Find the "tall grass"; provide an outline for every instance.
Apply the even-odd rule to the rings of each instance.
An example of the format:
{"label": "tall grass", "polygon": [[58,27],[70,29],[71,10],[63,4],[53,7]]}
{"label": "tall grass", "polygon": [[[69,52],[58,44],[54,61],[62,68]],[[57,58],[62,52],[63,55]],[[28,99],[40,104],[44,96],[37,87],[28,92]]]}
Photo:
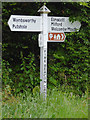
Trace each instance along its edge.
{"label": "tall grass", "polygon": [[2,108],[1,103],[0,101],[0,120],[1,120],[2,116],[2,112],[1,109],[2,109],[1,106]]}
{"label": "tall grass", "polygon": [[12,98],[12,99],[5,102],[2,107],[2,117],[5,118],[88,118],[88,104],[87,99],[82,98],[74,96],[75,95],[70,96],[72,95],[67,96],[67,94],[61,92],[56,90],[54,90],[50,93],[48,93],[47,98],[44,102],[42,98],[41,99],[39,95],[35,96],[32,97],[28,92],[25,97],[24,94],[22,97]]}

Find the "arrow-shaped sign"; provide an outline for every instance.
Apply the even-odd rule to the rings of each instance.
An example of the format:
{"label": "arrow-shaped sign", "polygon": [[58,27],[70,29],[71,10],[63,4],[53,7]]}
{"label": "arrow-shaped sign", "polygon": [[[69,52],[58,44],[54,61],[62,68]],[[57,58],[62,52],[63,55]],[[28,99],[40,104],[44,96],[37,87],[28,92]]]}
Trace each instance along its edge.
{"label": "arrow-shaped sign", "polygon": [[36,32],[41,31],[42,31],[42,20],[41,16],[29,16],[15,15],[11,15],[9,21],[8,22],[9,28],[10,26],[11,31],[33,31],[31,32],[38,31]]}
{"label": "arrow-shaped sign", "polygon": [[60,33],[48,33],[48,42],[64,42],[64,41],[66,37],[64,33],[62,32]]}
{"label": "arrow-shaped sign", "polygon": [[69,21],[69,17],[57,17],[51,16],[53,17],[48,17],[48,32],[56,33],[63,32],[74,32],[79,31],[79,30],[81,26],[80,22],[78,21],[76,21],[72,23]]}

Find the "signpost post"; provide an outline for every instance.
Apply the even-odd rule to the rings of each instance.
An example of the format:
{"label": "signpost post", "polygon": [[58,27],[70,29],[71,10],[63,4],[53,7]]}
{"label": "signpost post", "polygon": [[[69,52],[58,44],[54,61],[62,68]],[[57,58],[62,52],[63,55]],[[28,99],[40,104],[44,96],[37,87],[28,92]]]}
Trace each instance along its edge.
{"label": "signpost post", "polygon": [[47,96],[47,48],[48,34],[48,16],[47,16],[49,12],[50,14],[50,10],[44,5],[37,11],[41,13],[42,19],[42,26],[41,39],[40,38],[42,45],[40,48],[40,80],[41,78],[40,85],[40,93],[43,97],[45,100]]}
{"label": "signpost post", "polygon": [[40,12],[41,16],[29,16],[15,15],[11,15],[10,20],[9,18],[8,24],[12,32],[13,31],[17,31],[40,32],[38,40],[40,49],[40,80],[41,78],[40,87],[40,94],[43,96],[44,100],[46,99],[47,95],[47,42],[64,42],[66,36],[65,36],[64,32],[72,32],[79,31],[79,29],[81,25],[78,21],[76,21],[73,23],[69,22],[69,17],[48,17],[48,13],[52,12],[44,5],[37,11]]}

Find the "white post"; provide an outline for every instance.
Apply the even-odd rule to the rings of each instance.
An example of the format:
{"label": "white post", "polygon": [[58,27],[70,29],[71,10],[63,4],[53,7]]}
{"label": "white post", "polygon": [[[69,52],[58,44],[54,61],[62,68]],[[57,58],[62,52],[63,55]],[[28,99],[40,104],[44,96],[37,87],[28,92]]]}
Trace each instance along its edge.
{"label": "white post", "polygon": [[47,31],[48,27],[48,13],[51,11],[44,5],[37,11],[41,13],[42,19],[42,28],[41,37],[40,37],[42,45],[40,47],[40,78],[42,81],[40,83],[40,94],[42,94],[45,100],[47,96],[47,48],[48,34],[48,29]]}

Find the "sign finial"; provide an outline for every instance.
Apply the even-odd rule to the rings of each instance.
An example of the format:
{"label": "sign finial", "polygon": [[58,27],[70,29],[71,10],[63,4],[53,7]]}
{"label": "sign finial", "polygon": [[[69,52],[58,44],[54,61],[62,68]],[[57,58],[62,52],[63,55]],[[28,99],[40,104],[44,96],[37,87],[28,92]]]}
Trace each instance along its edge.
{"label": "sign finial", "polygon": [[38,12],[43,13],[50,13],[51,11],[45,6],[45,2],[44,4],[38,11]]}

